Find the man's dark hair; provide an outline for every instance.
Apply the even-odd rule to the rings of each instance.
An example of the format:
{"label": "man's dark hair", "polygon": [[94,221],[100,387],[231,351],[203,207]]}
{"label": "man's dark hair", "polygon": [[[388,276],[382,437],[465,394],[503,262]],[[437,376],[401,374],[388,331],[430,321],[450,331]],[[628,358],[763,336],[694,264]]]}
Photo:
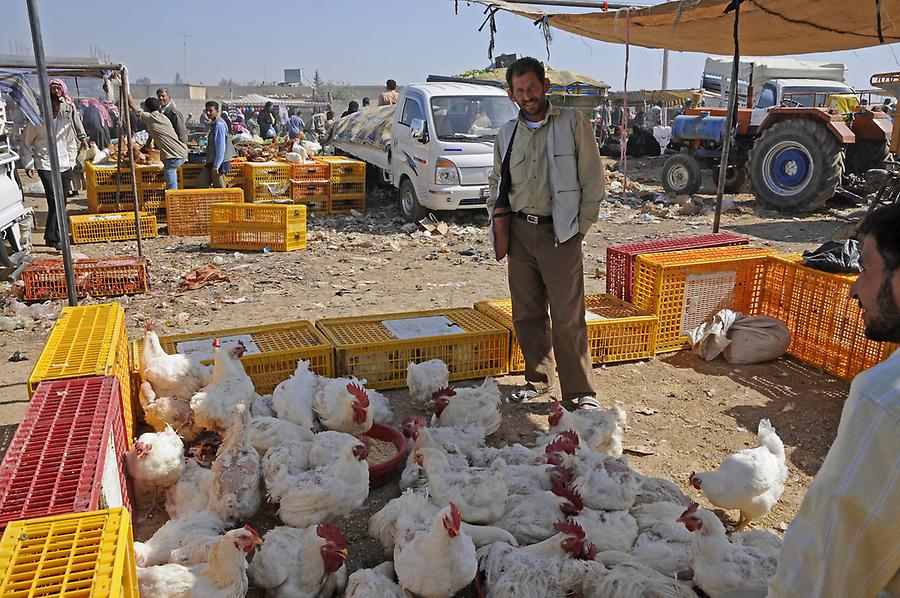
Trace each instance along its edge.
{"label": "man's dark hair", "polygon": [[512,88],[512,79],[530,72],[534,73],[542,84],[546,78],[544,68],[540,61],[532,57],[523,57],[513,62],[508,68],[506,74],[506,81],[509,88]]}
{"label": "man's dark hair", "polygon": [[209,108],[213,108],[217,110],[218,112],[219,108],[219,104],[215,101],[208,101],[205,103],[205,107]]}
{"label": "man's dark hair", "polygon": [[163,87],[156,89],[156,95],[160,95],[158,94],[163,93],[169,94],[169,90],[166,88],[161,88]]}
{"label": "man's dark hair", "polygon": [[367,106],[370,104],[370,100],[368,97],[364,97],[363,99],[362,97],[362,104],[363,106]]}
{"label": "man's dark hair", "polygon": [[875,238],[880,253],[885,262],[885,270],[889,276],[900,266],[900,219],[900,203],[895,203],[877,208],[867,214],[858,227],[858,238],[871,235]]}
{"label": "man's dark hair", "polygon": [[160,108],[160,103],[158,99],[154,97],[148,97],[144,102],[145,108],[147,112],[157,112]]}
{"label": "man's dark hair", "polygon": [[387,90],[391,91],[396,89],[396,81],[392,79],[387,79],[386,84]]}

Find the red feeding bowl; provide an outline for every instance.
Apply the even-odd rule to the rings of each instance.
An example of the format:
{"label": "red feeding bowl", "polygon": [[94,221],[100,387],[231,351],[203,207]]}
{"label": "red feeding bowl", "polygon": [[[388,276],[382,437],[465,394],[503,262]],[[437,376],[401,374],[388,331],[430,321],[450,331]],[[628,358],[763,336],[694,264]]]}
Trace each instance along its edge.
{"label": "red feeding bowl", "polygon": [[407,440],[399,430],[379,423],[374,423],[365,436],[382,441],[392,442],[398,452],[394,457],[378,465],[369,465],[370,488],[377,488],[389,482],[397,473],[404,464],[408,450]]}

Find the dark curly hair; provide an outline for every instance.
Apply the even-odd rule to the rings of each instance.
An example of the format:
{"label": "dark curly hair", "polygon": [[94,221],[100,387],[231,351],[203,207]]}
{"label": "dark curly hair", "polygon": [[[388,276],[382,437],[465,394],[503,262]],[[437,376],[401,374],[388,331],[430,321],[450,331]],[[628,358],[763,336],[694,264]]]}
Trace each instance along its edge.
{"label": "dark curly hair", "polygon": [[529,72],[533,72],[542,84],[545,79],[545,71],[543,66],[540,61],[532,57],[523,57],[515,61],[507,68],[506,77],[507,86],[512,89],[512,81],[513,77],[517,77],[525,74]]}
{"label": "dark curly hair", "polygon": [[858,227],[858,239],[870,235],[874,236],[880,253],[884,259],[886,272],[891,275],[900,264],[900,224],[900,203],[895,203],[875,208],[867,214]]}

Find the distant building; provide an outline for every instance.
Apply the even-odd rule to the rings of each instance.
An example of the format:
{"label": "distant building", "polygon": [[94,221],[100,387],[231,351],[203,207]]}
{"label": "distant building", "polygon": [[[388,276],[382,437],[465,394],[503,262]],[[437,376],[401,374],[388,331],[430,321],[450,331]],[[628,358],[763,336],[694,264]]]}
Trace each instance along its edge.
{"label": "distant building", "polygon": [[302,84],[303,71],[301,67],[296,69],[284,69],[284,82],[290,84],[294,83],[298,84]]}

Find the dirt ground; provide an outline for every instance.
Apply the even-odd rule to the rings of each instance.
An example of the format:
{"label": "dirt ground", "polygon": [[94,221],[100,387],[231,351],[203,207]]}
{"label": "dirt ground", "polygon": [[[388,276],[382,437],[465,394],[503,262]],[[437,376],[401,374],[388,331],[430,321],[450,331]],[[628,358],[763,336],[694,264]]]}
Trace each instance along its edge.
{"label": "dirt ground", "polygon": [[[490,258],[483,213],[466,213],[446,216],[449,234],[428,236],[420,227],[404,226],[396,201],[388,191],[374,190],[363,214],[308,219],[308,249],[289,253],[237,253],[209,249],[206,238],[158,238],[145,241],[144,250],[150,261],[151,293],[120,299],[126,310],[130,336],[138,336],[147,318],[154,320],[163,335],[285,321],[470,305],[479,300],[507,298],[506,265]],[[645,474],[670,478],[707,507],[703,497],[686,484],[689,472],[713,469],[728,454],[755,443],[755,429],[760,418],[769,418],[786,444],[790,474],[784,495],[771,514],[756,525],[781,533],[793,518],[834,437],[848,384],[788,357],[768,364],[734,367],[722,361],[704,362],[686,351],[644,361],[597,367],[593,375],[600,398],[622,400],[630,416],[626,440],[631,465]],[[602,206],[600,222],[585,239],[585,284],[588,294],[605,291],[605,249],[610,245],[710,232],[714,185],[710,179],[688,209],[657,203],[661,189],[655,185],[662,159],[629,161],[632,176],[643,185],[642,195],[631,191],[626,202],[616,193]],[[733,209],[723,215],[723,229],[741,234],[778,249],[796,251],[819,245],[849,221],[852,209],[844,205],[802,218],[759,209],[751,195],[735,195]],[[27,406],[26,381],[53,324],[37,321],[13,332],[0,332],[0,438],[5,448]],[[340,525],[350,540],[350,570],[383,562],[378,545],[365,536],[368,517],[399,492],[394,482],[372,493],[365,506]],[[496,443],[529,442],[547,427],[548,402],[504,403],[504,424],[492,441]],[[230,275],[231,282],[181,294],[175,289],[184,274],[209,262],[217,265]],[[46,208],[39,184],[30,184],[27,202],[36,208],[35,257],[58,257],[58,253],[40,245]],[[73,250],[91,257],[136,255],[136,242],[77,245]],[[411,411],[403,391],[388,391],[398,421]],[[499,380],[506,394],[524,378],[509,375]],[[162,522],[150,519],[137,530],[139,540]],[[85,212],[84,194],[70,202],[70,213]],[[29,359],[14,363],[6,360],[17,350]],[[265,513],[257,523],[266,530],[274,521]],[[735,522],[737,513],[726,513]]]}

